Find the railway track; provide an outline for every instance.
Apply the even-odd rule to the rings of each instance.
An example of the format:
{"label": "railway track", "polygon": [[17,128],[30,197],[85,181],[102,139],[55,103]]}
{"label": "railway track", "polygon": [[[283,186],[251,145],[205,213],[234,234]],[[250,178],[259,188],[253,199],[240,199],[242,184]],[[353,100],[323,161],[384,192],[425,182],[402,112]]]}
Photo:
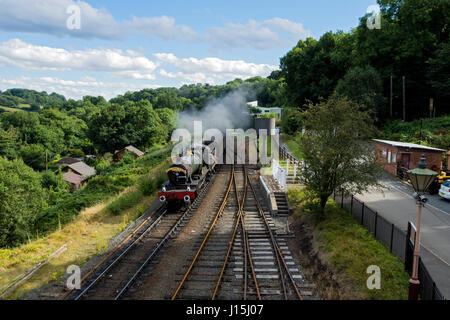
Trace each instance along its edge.
{"label": "railway track", "polygon": [[164,250],[173,238],[175,238],[180,228],[187,223],[200,204],[207,192],[210,186],[214,181],[216,175],[213,175],[210,182],[207,183],[198,196],[190,205],[187,209],[168,214],[166,209],[162,208],[143,222],[131,236],[126,238],[126,243],[122,243],[116,251],[97,265],[91,275],[84,279],[82,288],[66,295],[65,299],[70,298],[76,300],[86,299],[117,300],[126,297],[127,292],[144,273],[150,272],[152,268],[158,261],[159,256]]}
{"label": "railway track", "polygon": [[191,262],[185,266],[187,272],[178,275],[177,285],[171,299],[231,299],[235,300],[288,299],[303,299],[299,288],[302,279],[284,240],[278,239],[274,231],[274,226],[270,218],[266,214],[258,198],[258,194],[245,165],[236,165],[231,167],[230,179],[221,201],[209,226],[205,231]]}

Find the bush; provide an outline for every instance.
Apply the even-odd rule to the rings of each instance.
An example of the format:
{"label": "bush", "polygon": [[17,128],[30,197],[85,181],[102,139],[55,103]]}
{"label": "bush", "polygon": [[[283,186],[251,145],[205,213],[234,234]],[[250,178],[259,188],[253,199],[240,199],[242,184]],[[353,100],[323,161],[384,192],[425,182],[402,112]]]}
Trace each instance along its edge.
{"label": "bush", "polygon": [[97,163],[95,166],[95,168],[98,174],[101,174],[109,168],[111,164],[109,161],[103,158],[101,158]]}
{"label": "bush", "polygon": [[153,178],[147,175],[142,177],[139,182],[139,188],[143,193],[143,194],[147,196],[151,195],[156,191],[160,189],[162,184],[167,180],[167,176],[163,170],[156,173],[156,178]]}
{"label": "bush", "polygon": [[110,212],[115,215],[119,214],[124,210],[128,209],[132,207],[142,200],[143,196],[143,193],[139,190],[135,191],[133,191],[125,194],[121,196],[120,197],[109,204],[108,203],[107,210]]}
{"label": "bush", "polygon": [[145,176],[141,178],[139,182],[139,189],[143,194],[147,196],[151,195],[155,191],[157,187],[155,181],[155,180],[148,176]]}
{"label": "bush", "polygon": [[32,234],[33,226],[37,216],[47,206],[45,190],[42,188],[40,175],[24,164],[22,160],[16,160],[10,161],[0,157],[0,247],[18,245],[29,239]]}
{"label": "bush", "polygon": [[85,153],[80,149],[68,149],[68,152],[71,157],[77,158],[81,158],[85,156]]}

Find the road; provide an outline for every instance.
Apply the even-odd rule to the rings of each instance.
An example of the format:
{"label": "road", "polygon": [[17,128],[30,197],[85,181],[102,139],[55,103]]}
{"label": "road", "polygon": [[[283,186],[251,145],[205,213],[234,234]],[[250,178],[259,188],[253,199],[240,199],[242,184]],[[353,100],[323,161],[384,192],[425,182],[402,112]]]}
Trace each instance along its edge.
{"label": "road", "polygon": [[[421,246],[420,253],[421,257],[437,286],[443,295],[448,299],[450,298],[450,201],[441,199],[438,195],[428,195],[429,201],[422,210],[421,233]],[[408,221],[413,222],[416,226],[417,218],[417,206],[415,201],[412,196],[413,192],[413,188],[387,176],[380,181],[384,186],[384,190],[372,190],[356,197],[379,214],[403,230],[406,230]]]}

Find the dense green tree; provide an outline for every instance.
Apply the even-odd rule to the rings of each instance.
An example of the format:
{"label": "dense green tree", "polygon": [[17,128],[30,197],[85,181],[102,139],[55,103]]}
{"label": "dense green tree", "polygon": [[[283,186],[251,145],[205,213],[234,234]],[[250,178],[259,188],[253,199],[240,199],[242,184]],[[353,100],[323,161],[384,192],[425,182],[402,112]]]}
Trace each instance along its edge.
{"label": "dense green tree", "polygon": [[369,110],[373,111],[376,115],[385,117],[385,118],[389,116],[386,101],[382,94],[383,90],[383,85],[382,80],[378,72],[373,67],[369,66],[362,67],[356,66],[358,67],[351,68],[346,74],[338,83],[336,87],[336,92],[339,94],[344,95]]}
{"label": "dense green tree", "polygon": [[427,76],[428,82],[433,89],[436,95],[441,97],[449,102],[450,94],[450,41],[444,42],[446,43],[441,43],[433,57],[427,61],[428,67]]}
{"label": "dense green tree", "polygon": [[[44,146],[40,144],[27,144],[20,147],[19,153],[25,164],[26,164],[36,170],[41,170],[45,169],[46,165],[46,150]],[[49,155],[47,150],[47,160]]]}
{"label": "dense green tree", "polygon": [[354,40],[353,36],[342,32],[333,33],[327,32],[318,40],[311,38],[299,41],[296,46],[281,59],[281,67],[282,73],[286,81],[286,91],[289,105],[292,106],[302,107],[307,101],[317,102],[320,97],[327,97],[332,93],[338,82],[345,74],[348,69],[351,65],[353,44]]}
{"label": "dense green tree", "polygon": [[63,174],[56,174],[50,171],[41,173],[41,186],[45,189],[47,196],[46,201],[50,206],[55,204],[63,199],[69,194],[70,188],[69,184],[64,181]]}
{"label": "dense green tree", "polygon": [[148,101],[142,100],[137,103],[130,101],[126,102],[123,106],[113,103],[104,107],[97,113],[92,116],[89,122],[89,137],[96,147],[102,152],[113,152],[130,144],[138,147],[145,148],[149,147],[155,143],[164,141],[165,137],[165,131],[160,118]]}
{"label": "dense green tree", "polygon": [[10,161],[0,157],[0,247],[17,245],[31,237],[35,220],[37,215],[46,208],[45,193],[41,185],[41,180],[40,175],[24,164],[22,160],[14,160]]}
{"label": "dense green tree", "polygon": [[156,109],[158,116],[161,120],[162,123],[166,129],[167,133],[167,139],[170,139],[170,136],[175,129],[176,127],[176,114],[173,110],[166,108],[159,108],[161,109]]}
{"label": "dense green tree", "polygon": [[301,131],[302,128],[301,113],[300,109],[295,107],[284,108],[283,118],[282,116],[281,126],[282,132],[291,135],[295,134]]}
{"label": "dense green tree", "polygon": [[49,95],[45,92],[38,92],[34,90],[14,88],[15,89],[9,89],[0,94],[0,105],[11,107],[18,107],[22,104],[23,105],[30,105],[33,111],[40,110],[41,106],[61,107],[65,101],[65,97],[61,95],[54,93]]}
{"label": "dense green tree", "polygon": [[19,134],[15,128],[11,127],[7,130],[1,129],[0,125],[0,156],[6,158],[10,160],[17,158],[19,145],[20,145]]}
{"label": "dense green tree", "polygon": [[[379,72],[384,82],[384,96],[389,97],[389,85],[390,77],[393,76],[394,82],[394,97],[400,97],[394,100],[394,111],[400,114],[402,113],[402,78],[404,75],[406,80],[407,108],[407,119],[427,115],[429,98],[434,96],[438,110],[444,110],[449,107],[448,100],[441,98],[441,92],[430,85],[434,80],[438,82],[443,78],[448,78],[448,71],[440,71],[436,68],[437,73],[427,71],[427,62],[436,57],[437,52],[442,48],[442,43],[449,41],[450,1],[446,0],[377,0],[381,8],[381,29],[370,29],[366,27],[367,16],[362,17],[360,24],[354,31],[356,38],[356,57],[355,62],[359,65],[371,65]],[[427,79],[427,75],[432,77]]]}
{"label": "dense green tree", "polygon": [[161,94],[157,97],[153,105],[157,108],[166,108],[178,111],[181,111],[183,108],[183,101],[181,97],[177,96],[175,92],[168,91]]}
{"label": "dense green tree", "polygon": [[367,191],[370,186],[376,186],[382,170],[378,163],[370,141],[375,131],[369,113],[362,111],[358,105],[346,97],[334,95],[327,100],[322,101],[317,104],[309,104],[306,110],[301,114],[304,131],[302,138],[298,140],[300,151],[305,164],[302,173],[303,182],[309,192],[316,198],[320,199],[320,212],[323,214],[326,203],[331,194],[336,190],[343,190],[352,194],[356,194]]}

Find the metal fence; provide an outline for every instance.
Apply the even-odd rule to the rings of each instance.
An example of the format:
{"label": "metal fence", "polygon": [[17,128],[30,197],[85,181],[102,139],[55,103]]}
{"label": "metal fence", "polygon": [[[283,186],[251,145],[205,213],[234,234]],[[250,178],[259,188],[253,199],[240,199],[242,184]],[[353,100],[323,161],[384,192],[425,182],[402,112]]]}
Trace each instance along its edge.
{"label": "metal fence", "polygon": [[[333,198],[339,206],[351,214],[363,226],[374,235],[374,237],[382,243],[389,249],[391,253],[395,255],[405,263],[405,270],[411,275],[414,247],[414,236],[415,238],[414,226],[408,222],[408,227],[406,232],[400,229],[373,210],[355,198],[351,195],[346,195],[342,193],[333,193]],[[422,300],[445,300],[443,297],[421,259],[419,259],[419,266],[420,295]]]}
{"label": "metal fence", "polygon": [[284,191],[286,191],[287,177],[287,172],[280,166],[279,162],[274,159],[272,159],[272,174],[275,179]]}

